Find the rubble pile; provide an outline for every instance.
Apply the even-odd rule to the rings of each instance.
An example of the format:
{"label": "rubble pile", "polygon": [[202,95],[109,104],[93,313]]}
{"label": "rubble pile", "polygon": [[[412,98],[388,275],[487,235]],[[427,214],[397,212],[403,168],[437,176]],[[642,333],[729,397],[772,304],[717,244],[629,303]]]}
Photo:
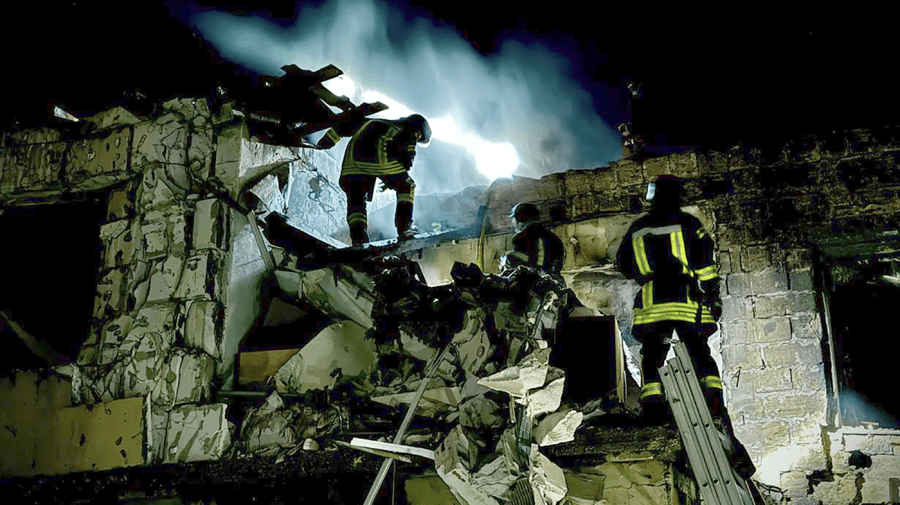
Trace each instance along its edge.
{"label": "rubble pile", "polygon": [[[331,317],[332,323],[288,360],[269,380],[270,393],[265,403],[246,412],[235,454],[285,457],[304,449],[358,446],[341,439],[350,433],[381,432],[380,442],[390,441],[400,423],[395,420],[410,408],[415,408],[413,427],[401,443],[434,450],[434,470],[462,504],[499,504],[527,494],[536,503],[556,504],[567,494],[564,471],[541,452],[540,448],[573,440],[585,414],[574,405],[562,407],[566,372],[549,364],[559,316],[575,305],[564,282],[546,273],[521,266],[498,275],[484,275],[475,265],[454,265],[454,284],[428,287],[417,262],[398,256],[381,257],[349,267],[333,265],[309,271],[298,268],[291,252],[276,250],[278,288],[295,300],[302,300]],[[411,457],[388,449],[359,449],[408,462]],[[423,388],[420,400],[413,406],[418,389]],[[311,407],[311,399],[318,397],[319,403]]]}

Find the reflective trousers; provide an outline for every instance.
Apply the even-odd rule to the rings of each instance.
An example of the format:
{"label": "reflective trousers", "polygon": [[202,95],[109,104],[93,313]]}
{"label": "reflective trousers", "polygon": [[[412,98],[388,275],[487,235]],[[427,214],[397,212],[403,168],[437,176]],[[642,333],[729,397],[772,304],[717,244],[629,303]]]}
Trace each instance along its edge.
{"label": "reflective trousers", "polygon": [[713,416],[720,416],[725,414],[722,391],[722,383],[717,365],[711,355],[707,340],[715,331],[715,326],[705,325],[699,328],[695,324],[679,321],[663,321],[655,323],[635,326],[632,331],[633,335],[642,345],[642,359],[641,368],[643,385],[640,399],[641,403],[661,403],[665,401],[658,369],[665,364],[666,356],[670,348],[673,330],[685,345],[691,358]]}
{"label": "reflective trousers", "polygon": [[395,224],[399,235],[409,229],[412,223],[414,193],[415,183],[406,172],[398,175],[375,176],[363,175],[351,175],[341,176],[339,183],[342,190],[346,193],[348,202],[347,211],[347,217],[352,245],[368,243],[366,202],[373,197],[376,179],[380,178],[387,188],[394,189],[397,193],[397,206],[395,212]]}

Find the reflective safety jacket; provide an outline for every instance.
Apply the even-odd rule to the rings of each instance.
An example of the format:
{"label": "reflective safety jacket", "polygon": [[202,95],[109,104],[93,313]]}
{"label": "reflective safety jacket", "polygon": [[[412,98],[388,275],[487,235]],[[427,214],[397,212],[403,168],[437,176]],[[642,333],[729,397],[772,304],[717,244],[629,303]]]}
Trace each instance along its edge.
{"label": "reflective safety jacket", "polygon": [[397,175],[405,173],[411,168],[415,154],[416,140],[412,132],[406,129],[402,123],[383,119],[372,119],[365,122],[352,136],[348,145],[343,159],[341,176],[352,175],[366,175],[370,176]]}
{"label": "reflective safety jacket", "polygon": [[554,274],[558,274],[562,268],[565,251],[561,240],[545,226],[541,224],[534,223],[529,225],[512,239],[514,250],[508,254],[522,264]]}
{"label": "reflective safety jacket", "polygon": [[641,283],[641,289],[635,297],[633,326],[637,326],[661,321],[680,321],[697,323],[698,309],[702,324],[716,324],[706,304],[700,303],[703,293],[718,293],[719,278],[713,261],[714,243],[698,219],[682,212],[670,216],[649,214],[634,222],[625,236],[618,252],[617,262],[623,274]]}

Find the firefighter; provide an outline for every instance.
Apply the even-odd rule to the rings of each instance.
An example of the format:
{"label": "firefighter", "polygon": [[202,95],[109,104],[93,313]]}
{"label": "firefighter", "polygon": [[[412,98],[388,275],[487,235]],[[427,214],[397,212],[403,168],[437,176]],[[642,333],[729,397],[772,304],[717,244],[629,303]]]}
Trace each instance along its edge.
{"label": "firefighter", "polygon": [[717,323],[722,311],[718,285],[720,279],[713,259],[714,243],[698,219],[680,210],[680,179],[664,175],[648,186],[647,198],[652,203],[650,212],[633,223],[624,237],[618,252],[617,263],[624,274],[642,285],[634,301],[633,335],[642,345],[642,386],[640,400],[643,418],[651,423],[663,422],[668,412],[658,370],[664,363],[674,331],[685,345],[692,358],[713,416],[725,421],[727,417],[724,409],[722,383],[716,364],[711,355],[707,340],[717,329]]}
{"label": "firefighter", "polygon": [[564,260],[564,248],[561,240],[544,225],[539,222],[540,214],[537,206],[531,203],[518,203],[512,207],[509,217],[513,220],[517,234],[513,238],[513,250],[502,258],[501,270],[521,265],[529,266],[555,276],[559,276]]}
{"label": "firefighter", "polygon": [[[430,143],[431,129],[426,119],[418,113],[398,120],[371,119],[364,122],[352,135],[343,159],[339,185],[347,195],[348,201],[347,218],[353,245],[368,243],[366,202],[372,200],[377,179],[381,179],[386,187],[397,191],[395,223],[400,241],[412,237],[415,233],[412,221],[415,183],[408,173],[412,166],[417,144],[425,148]],[[321,147],[334,144],[341,136],[331,128],[319,143]]]}

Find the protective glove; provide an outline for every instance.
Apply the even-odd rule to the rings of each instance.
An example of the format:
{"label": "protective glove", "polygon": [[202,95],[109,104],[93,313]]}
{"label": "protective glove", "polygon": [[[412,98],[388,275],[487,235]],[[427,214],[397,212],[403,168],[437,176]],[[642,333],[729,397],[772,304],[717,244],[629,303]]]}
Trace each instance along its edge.
{"label": "protective glove", "polygon": [[723,305],[721,299],[715,298],[717,299],[712,300],[710,304],[710,311],[713,318],[717,323],[720,319],[723,311]]}

